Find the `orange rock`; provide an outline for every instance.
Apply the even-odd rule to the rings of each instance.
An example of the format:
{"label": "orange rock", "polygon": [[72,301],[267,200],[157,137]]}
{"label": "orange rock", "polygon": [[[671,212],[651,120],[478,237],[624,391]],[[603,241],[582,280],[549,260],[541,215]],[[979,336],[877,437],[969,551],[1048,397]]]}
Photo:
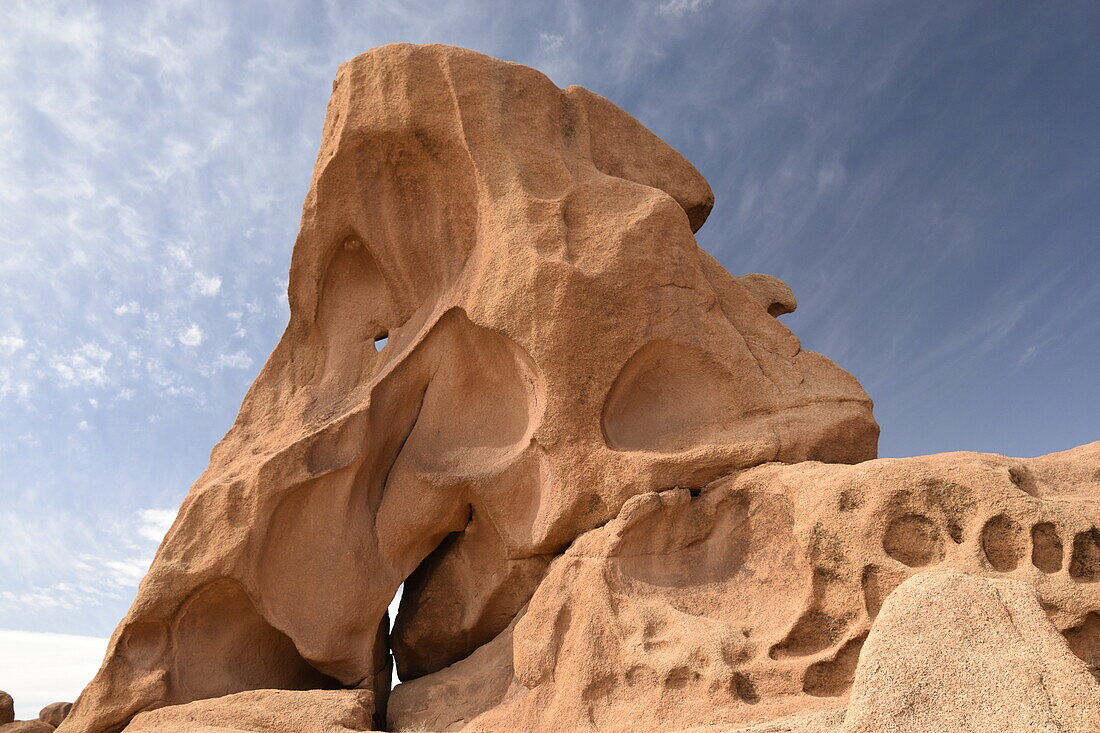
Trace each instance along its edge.
{"label": "orange rock", "polygon": [[1069,731],[1100,731],[1100,686],[1048,620],[1033,588],[1021,580],[982,578],[950,571],[921,573],[907,581],[888,598],[864,646],[844,724],[836,733],[878,733],[885,730],[902,730],[912,733],[939,733],[943,731],[978,733]]}
{"label": "orange rock", "polygon": [[0,733],[51,733],[55,730],[54,726],[48,724],[39,720],[30,720],[28,721],[16,721],[0,725]]}
{"label": "orange rock", "polygon": [[39,720],[55,727],[60,726],[72,708],[72,703],[68,702],[55,702],[44,707],[39,714]]}
{"label": "orange rock", "polygon": [[[1100,443],[1032,460],[968,453],[874,461],[878,431],[867,396],[852,376],[800,343],[775,317],[797,307],[789,287],[767,275],[732,276],[694,243],[713,201],[709,186],[688,162],[609,101],[576,86],[562,90],[534,70],[457,48],[399,44],[373,50],[340,67],[289,273],[290,324],[183,506],[111,643],[103,666],[61,727],[61,731],[352,731],[373,727],[515,731],[756,730],[844,731],[1042,729],[1093,730],[1100,629]],[[392,636],[385,610],[402,582],[406,588]],[[391,647],[404,683],[389,693]],[[1048,710],[1032,692],[1039,679],[1052,697]],[[964,570],[971,575],[937,573],[905,581],[931,568]],[[994,717],[979,710],[986,699],[1002,701]]]}
{"label": "orange rock", "polygon": [[[1033,460],[969,453],[868,461],[854,466],[810,462],[758,467],[721,479],[697,492],[676,488],[632,497],[610,524],[580,536],[551,566],[514,628],[448,669],[396,686],[390,697],[389,718],[393,730],[423,725],[431,730],[670,731],[709,725],[743,726],[781,719],[794,730],[815,730],[847,701],[853,680],[867,664],[868,631],[878,639],[876,650],[916,643],[901,623],[876,624],[890,594],[909,577],[932,568],[957,568],[976,575],[1016,580],[1038,597],[1047,615],[1020,639],[1000,635],[999,620],[971,633],[963,620],[927,644],[950,649],[977,669],[1001,663],[981,639],[1002,638],[1005,658],[1039,653],[1066,680],[1086,679],[1100,658],[1100,564],[1095,563],[1100,485],[1100,442]],[[872,700],[849,714],[856,731],[971,730],[965,727],[918,728],[882,701],[906,697],[920,680],[865,671],[861,699]],[[940,618],[973,605],[976,580],[939,589]],[[1061,710],[1096,706],[1090,686],[1050,683]],[[959,705],[945,701],[943,710],[922,712],[929,720],[956,719]],[[1031,730],[1017,711],[1012,724],[987,730]],[[976,671],[972,697],[991,682]],[[1031,683],[1019,676],[1003,695]],[[934,627],[938,614],[930,612],[920,628]],[[927,694],[926,706],[948,693]],[[1067,723],[1064,730],[1094,731]]]}
{"label": "orange rock", "polygon": [[14,721],[14,702],[12,696],[3,691],[0,691],[0,726]]}
{"label": "orange rock", "polygon": [[314,691],[252,690],[222,697],[166,707],[138,714],[127,727],[127,731],[140,731],[144,733],[201,733],[205,731],[240,731],[250,733],[287,733],[291,731],[314,733],[348,733],[371,730],[373,706],[372,692],[364,690]]}
{"label": "orange rock", "polygon": [[501,632],[533,593],[548,563],[580,535],[611,520],[630,497],[674,484],[701,486],[725,474],[769,461],[857,461],[875,456],[877,432],[870,401],[853,377],[800,344],[752,291],[697,247],[693,236],[714,202],[708,184],[686,160],[612,103],[578,86],[562,90],[535,70],[452,47],[398,44],[375,49],[340,67],[289,273],[291,321],[202,477],[196,482],[110,645],[104,666],[76,703],[64,731],[100,731],[124,725],[139,710],[257,689],[363,688],[376,690],[380,717],[389,683],[386,608],[401,582],[410,580],[394,641],[399,669],[425,675],[466,657]]}

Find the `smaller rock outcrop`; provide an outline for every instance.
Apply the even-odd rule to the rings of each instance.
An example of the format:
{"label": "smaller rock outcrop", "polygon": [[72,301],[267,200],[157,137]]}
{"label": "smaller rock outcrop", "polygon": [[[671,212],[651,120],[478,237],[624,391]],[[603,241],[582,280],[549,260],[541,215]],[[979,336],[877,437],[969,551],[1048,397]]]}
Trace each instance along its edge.
{"label": "smaller rock outcrop", "polygon": [[56,729],[52,726],[39,720],[30,720],[28,721],[17,721],[9,723],[5,725],[0,725],[0,733],[51,733]]}
{"label": "smaller rock outcrop", "polygon": [[0,726],[14,721],[14,702],[12,696],[3,691],[0,691]]}
{"label": "smaller rock outcrop", "polygon": [[308,731],[312,733],[348,733],[372,730],[373,694],[370,690],[320,690],[302,691],[280,690],[253,690],[211,699],[204,699],[185,704],[166,707],[138,714],[127,727],[126,731],[139,731],[143,733],[201,733],[205,731],[246,731],[250,733],[284,733],[288,731]]}
{"label": "smaller rock outcrop", "polygon": [[56,728],[60,725],[68,715],[72,707],[72,702],[55,702],[43,707],[39,714],[38,720],[48,724]]}
{"label": "smaller rock outcrop", "polygon": [[845,720],[838,733],[878,733],[884,730],[903,730],[912,733],[964,732],[979,733],[1100,730],[1100,686],[1047,618],[1033,588],[1021,581],[980,577],[952,570],[923,572],[900,585],[886,601],[864,644]]}
{"label": "smaller rock outcrop", "polygon": [[62,723],[72,706],[70,702],[56,702],[46,706],[40,711],[39,718],[35,720],[16,721],[15,717],[13,696],[0,690],[0,733],[49,733]]}

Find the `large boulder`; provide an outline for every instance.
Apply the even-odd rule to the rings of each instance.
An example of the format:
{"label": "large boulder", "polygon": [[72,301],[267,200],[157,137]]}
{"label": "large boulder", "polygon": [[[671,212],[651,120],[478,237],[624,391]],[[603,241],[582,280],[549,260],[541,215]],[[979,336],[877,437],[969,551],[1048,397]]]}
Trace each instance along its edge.
{"label": "large boulder", "polygon": [[392,640],[398,668],[406,678],[432,674],[462,660],[503,632],[530,599],[552,560],[581,535],[612,520],[631,497],[674,485],[700,487],[723,475],[770,461],[855,462],[875,457],[878,430],[867,395],[852,376],[801,344],[774,316],[795,307],[789,290],[773,278],[736,279],[697,246],[694,237],[714,202],[708,183],[684,158],[611,102],[580,87],[559,88],[535,70],[453,47],[399,44],[375,49],[343,65],[337,75],[290,269],[290,323],[204,473],[192,488],[108,650],[105,663],[61,728],[89,733],[118,729],[141,710],[259,689],[373,688],[381,720],[390,678],[386,609],[401,582],[408,582]]}
{"label": "large boulder", "polygon": [[837,733],[879,733],[896,730],[911,733],[999,733],[1100,732],[1100,685],[1051,624],[1030,584],[1017,580],[982,578],[954,571],[920,573],[900,586],[885,602],[863,648],[845,720]]}
{"label": "large boulder", "polygon": [[4,725],[0,725],[0,733],[52,733],[57,729],[53,726],[40,720],[30,720],[28,721],[16,721]]}
{"label": "large boulder", "polygon": [[[632,497],[613,521],[578,538],[552,565],[519,620],[500,637],[450,668],[397,686],[390,697],[389,716],[391,728],[587,731],[675,730],[713,724],[748,725],[799,714],[815,726],[826,717],[805,714],[842,707],[848,699],[862,650],[888,597],[905,579],[933,568],[955,568],[980,576],[1011,579],[1041,601],[1044,614],[1063,633],[1057,644],[1083,675],[1099,656],[1100,538],[1100,442],[1062,453],[1028,460],[972,453],[868,461],[852,467],[811,462],[757,467],[719,480],[701,490],[673,489]],[[1054,687],[1066,706],[1092,706],[1089,688]],[[1011,654],[1026,655],[1047,644],[1033,625]],[[935,643],[958,644],[962,658],[981,658],[982,649],[968,650],[962,633]],[[884,694],[888,682],[876,679],[864,684],[865,695]],[[882,719],[871,716],[862,731],[878,731]],[[964,604],[976,580],[959,588]],[[907,682],[890,682],[901,696]],[[1044,638],[1058,632],[1042,625]]]}
{"label": "large boulder", "polygon": [[[776,318],[797,306],[792,290],[773,276],[729,274],[694,242],[714,200],[707,182],[683,157],[610,102],[580,87],[561,88],[531,69],[452,47],[399,44],[372,50],[339,68],[290,269],[290,323],[164,540],[97,673],[59,729],[66,733],[132,731],[354,731],[367,729],[621,731],[757,726],[755,730],[917,730],[904,707],[911,691],[928,720],[962,731],[965,705],[941,695],[1012,697],[997,720],[1018,726],[1091,725],[1095,690],[1086,670],[1100,663],[1100,443],[1032,460],[971,453],[875,460],[878,431],[867,395],[852,376],[801,344]],[[896,602],[888,598],[909,577],[934,567],[1017,581],[1008,585],[943,576],[910,584]],[[1039,652],[1048,660],[968,679],[958,658],[1005,665]],[[895,659],[928,633],[928,656],[885,671],[869,660]],[[933,616],[903,610],[924,602],[975,634],[937,629]],[[401,583],[405,589],[392,634],[386,610]],[[391,652],[403,682],[390,694]],[[1042,683],[1056,702],[1020,690]],[[936,681],[930,669],[950,661],[952,673]],[[1057,631],[1039,622],[1031,592]]]}
{"label": "large boulder", "polygon": [[252,690],[222,697],[166,707],[138,714],[127,727],[126,731],[140,731],[144,733],[200,733],[207,730],[238,731],[245,733],[285,733],[292,731],[315,733],[351,733],[372,730],[373,693],[368,690],[308,691],[269,690]]}
{"label": "large boulder", "polygon": [[71,710],[72,706],[72,702],[54,702],[44,707],[40,712],[38,718],[39,720],[55,727],[60,726]]}
{"label": "large boulder", "polygon": [[0,691],[0,726],[14,721],[14,701],[11,695],[3,691]]}

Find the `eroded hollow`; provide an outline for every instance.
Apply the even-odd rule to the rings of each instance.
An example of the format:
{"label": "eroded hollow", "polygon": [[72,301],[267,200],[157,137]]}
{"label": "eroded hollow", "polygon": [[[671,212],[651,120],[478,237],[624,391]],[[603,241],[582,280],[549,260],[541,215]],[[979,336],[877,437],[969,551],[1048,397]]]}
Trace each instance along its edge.
{"label": "eroded hollow", "polygon": [[[718,511],[697,501],[650,514],[624,532],[619,550],[619,566],[624,575],[646,584],[671,588],[681,588],[726,580],[740,572],[750,549],[753,531],[758,523],[773,520],[770,516],[758,517],[760,510],[752,506],[748,494],[737,494],[723,502]],[[674,521],[669,514],[679,515]],[[777,543],[787,539],[776,537]]]}
{"label": "eroded hollow", "polygon": [[712,443],[744,410],[744,400],[735,378],[723,366],[699,349],[670,341],[658,340],[643,346],[626,362],[610,389],[603,408],[602,423],[607,445],[615,450],[676,452],[696,445]]}
{"label": "eroded hollow", "polygon": [[1100,614],[1091,611],[1085,617],[1080,625],[1067,630],[1063,633],[1070,648],[1076,656],[1083,660],[1091,673],[1100,681]]}
{"label": "eroded hollow", "polygon": [[1100,532],[1094,527],[1076,534],[1073,541],[1069,572],[1074,579],[1083,582],[1095,582],[1100,580]]}
{"label": "eroded hollow", "polygon": [[779,660],[791,657],[801,657],[813,655],[830,648],[842,639],[853,619],[853,615],[844,602],[837,597],[837,576],[824,568],[815,568],[813,572],[812,589],[810,605],[800,616],[785,638],[769,650],[769,655],[772,659]]}
{"label": "eroded hollow", "polygon": [[842,695],[850,689],[854,679],[859,656],[867,635],[863,634],[850,640],[843,645],[832,659],[815,663],[808,668],[804,677],[803,690],[808,694],[818,697],[836,697]]}
{"label": "eroded hollow", "polygon": [[944,537],[938,526],[926,516],[911,513],[903,515],[890,522],[886,529],[883,540],[884,551],[891,557],[910,567],[920,567],[936,564],[944,558]]}
{"label": "eroded hollow", "polygon": [[240,585],[233,580],[223,579],[203,587],[187,601],[175,623],[173,673],[186,700],[206,699],[254,689],[275,689],[298,690],[341,688],[339,682],[319,672],[303,659],[290,638],[269,624],[256,610],[251,600]]}
{"label": "eroded hollow", "polygon": [[905,580],[907,572],[875,565],[869,565],[864,568],[861,578],[861,585],[864,596],[865,609],[869,618],[874,619],[877,615],[888,595]]}
{"label": "eroded hollow", "polygon": [[1025,539],[1022,527],[1014,520],[1003,514],[998,514],[987,521],[981,532],[981,543],[984,554],[991,567],[1000,572],[1011,572],[1017,568],[1025,553]]}
{"label": "eroded hollow", "polygon": [[1033,526],[1031,531],[1032,543],[1032,564],[1040,570],[1046,573],[1056,573],[1062,569],[1064,551],[1062,542],[1055,525],[1049,522],[1043,522]]}
{"label": "eroded hollow", "polygon": [[380,350],[376,342],[379,338],[385,339],[388,327],[396,324],[395,308],[380,268],[374,257],[360,239],[349,235],[334,251],[321,282],[316,317],[318,328],[324,340],[325,365],[324,374],[346,380],[359,374],[370,365],[375,351]]}

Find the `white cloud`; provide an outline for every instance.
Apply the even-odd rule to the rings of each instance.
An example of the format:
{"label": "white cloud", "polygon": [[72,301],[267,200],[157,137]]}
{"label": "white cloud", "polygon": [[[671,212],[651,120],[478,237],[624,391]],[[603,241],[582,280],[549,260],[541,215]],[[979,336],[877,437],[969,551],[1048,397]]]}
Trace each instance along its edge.
{"label": "white cloud", "polygon": [[108,639],[95,637],[13,630],[0,630],[0,687],[13,696],[17,719],[35,719],[41,708],[52,702],[74,700],[99,668],[106,651]]}
{"label": "white cloud", "polygon": [[135,314],[140,313],[140,309],[139,304],[135,301],[130,301],[114,308],[114,312],[116,315]]}
{"label": "white cloud", "polygon": [[177,337],[180,343],[186,346],[195,347],[201,344],[205,337],[203,330],[196,324],[191,324],[189,327],[179,332]]}
{"label": "white cloud", "polygon": [[[6,553],[0,556],[0,578],[18,568],[20,575],[58,579],[48,585],[30,584],[0,591],[0,612],[25,611],[35,609],[62,609],[76,611],[132,599],[136,587],[148,569],[156,549],[176,516],[175,510],[155,508],[141,509],[130,515],[101,517],[91,520],[62,511],[41,515],[26,511],[17,512],[0,508],[0,536],[5,538]],[[34,538],[55,537],[49,547],[44,547]]]}
{"label": "white cloud", "polygon": [[0,349],[9,354],[13,354],[23,348],[26,344],[26,340],[15,334],[0,336]]}
{"label": "white cloud", "polygon": [[563,46],[565,40],[563,36],[546,32],[539,32],[539,38],[540,44],[545,52],[553,52],[559,49]]}
{"label": "white cloud", "polygon": [[152,542],[159,544],[175,519],[177,511],[169,509],[143,509],[138,512],[141,522],[138,531],[139,535]]}
{"label": "white cloud", "polygon": [[216,276],[208,276],[200,272],[196,272],[194,281],[190,287],[191,292],[205,296],[211,297],[217,294],[221,288],[222,282],[221,278]]}
{"label": "white cloud", "polygon": [[60,378],[63,386],[88,385],[104,386],[108,380],[106,365],[112,356],[111,352],[94,343],[86,343],[69,353],[51,360],[51,365]]}
{"label": "white cloud", "polygon": [[177,245],[172,245],[167,248],[168,254],[180,264],[186,267],[191,267],[191,257],[186,247]]}
{"label": "white cloud", "polygon": [[688,13],[692,13],[697,12],[711,3],[711,0],[667,0],[658,6],[657,10],[659,14],[678,16],[682,16]]}
{"label": "white cloud", "polygon": [[244,350],[239,350],[231,354],[219,354],[215,362],[215,366],[220,368],[224,367],[238,369],[246,369],[252,366],[253,361]]}

